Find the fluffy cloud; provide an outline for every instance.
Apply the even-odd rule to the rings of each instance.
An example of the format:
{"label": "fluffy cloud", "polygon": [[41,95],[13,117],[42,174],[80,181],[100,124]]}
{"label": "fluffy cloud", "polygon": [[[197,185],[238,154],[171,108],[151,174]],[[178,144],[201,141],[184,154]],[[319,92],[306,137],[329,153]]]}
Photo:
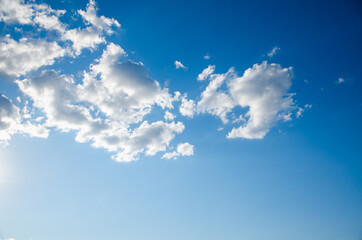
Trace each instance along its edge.
{"label": "fluffy cloud", "polygon": [[27,134],[33,137],[39,137],[46,138],[49,131],[42,126],[34,124],[29,121],[23,121],[24,119],[19,108],[13,104],[13,102],[4,95],[0,95],[0,144],[8,144],[8,142],[14,134]]}
{"label": "fluffy cloud", "polygon": [[103,36],[99,34],[99,32],[90,27],[86,27],[88,28],[80,29],[81,28],[76,29],[72,29],[64,32],[63,36],[63,40],[68,40],[72,42],[72,46],[76,55],[79,55],[82,51],[84,49],[95,49],[99,44],[104,43],[106,42],[104,37]]}
{"label": "fluffy cloud", "polygon": [[231,138],[236,138],[259,139],[263,138],[268,131],[276,122],[280,116],[288,115],[288,113],[293,107],[294,103],[292,98],[293,94],[287,94],[291,85],[291,80],[293,76],[292,72],[292,68],[283,68],[278,64],[268,64],[266,61],[261,64],[256,64],[251,68],[247,69],[242,77],[233,78],[227,83],[230,90],[230,94],[236,103],[243,108],[249,108],[248,112],[244,115],[248,117],[247,123],[237,128],[233,128],[226,137]]}
{"label": "fluffy cloud", "polygon": [[[101,58],[97,60],[97,64],[91,65],[89,72],[84,72],[84,77],[82,83],[76,84],[72,76],[62,75],[54,71],[43,71],[41,75],[37,77],[17,81],[18,86],[23,93],[32,99],[34,106],[42,110],[46,116],[45,127],[54,127],[62,131],[75,130],[77,142],[91,142],[93,146],[103,148],[116,153],[113,159],[126,162],[139,159],[139,154],[143,152],[147,155],[154,155],[161,151],[165,151],[175,136],[185,130],[182,122],[168,122],[158,121],[150,123],[142,119],[151,112],[152,108],[156,105],[162,108],[173,108],[172,103],[174,99],[167,89],[162,89],[158,82],[148,77],[143,66],[125,59],[126,54],[120,46],[113,44],[109,44],[103,53]],[[172,121],[173,117],[168,116],[168,120]]]}
{"label": "fluffy cloud", "polygon": [[194,100],[190,99],[188,101],[187,96],[188,95],[186,95],[182,97],[182,101],[179,110],[181,114],[181,115],[186,116],[192,118],[194,115],[196,111],[196,105]]}
{"label": "fluffy cloud", "polygon": [[[234,127],[227,135],[228,138],[262,139],[269,130],[278,120],[287,121],[291,121],[291,111],[295,109],[293,98],[293,94],[288,93],[293,75],[292,68],[283,68],[278,64],[269,64],[265,61],[261,64],[256,64],[251,68],[247,69],[240,78],[232,67],[227,73],[221,74],[213,74],[215,67],[211,65],[207,68],[199,75],[198,80],[202,80],[209,79],[210,81],[207,87],[201,94],[201,98],[197,103],[197,113],[209,113],[219,117],[224,124],[229,122],[229,113],[233,118],[232,123],[238,123],[243,122],[244,124],[238,127]],[[245,114],[237,116],[233,113],[234,107],[240,107],[248,111]]]}
{"label": "fluffy cloud", "polygon": [[186,69],[186,68],[181,62],[176,60],[174,63],[174,64],[176,68],[177,69],[181,69],[179,68]]}
{"label": "fluffy cloud", "polygon": [[113,27],[121,27],[117,20],[101,16],[97,16],[97,10],[95,1],[91,0],[87,5],[86,10],[78,10],[77,12],[82,18],[86,24],[85,28],[68,29],[68,25],[60,21],[60,17],[67,12],[64,10],[55,10],[46,4],[25,3],[19,0],[0,0],[0,20],[8,24],[15,24],[30,25],[34,27],[38,30],[43,29],[48,31],[53,30],[57,32],[59,37],[58,42],[63,41],[70,41],[72,44],[73,51],[67,50],[78,56],[84,48],[94,49],[101,43],[106,43],[104,33],[109,35],[113,33]]}
{"label": "fluffy cloud", "polygon": [[235,75],[233,67],[227,73],[223,74],[213,74],[209,76],[210,80],[209,84],[206,88],[201,94],[201,100],[197,104],[197,112],[208,113],[219,117],[224,123],[228,123],[227,114],[234,108],[235,104],[233,100],[229,94],[225,91],[220,88],[228,78],[232,78]]}
{"label": "fluffy cloud", "polygon": [[20,76],[30,71],[35,70],[41,67],[41,66],[52,65],[56,58],[62,57],[66,55],[66,51],[62,48],[55,42],[48,42],[44,40],[38,39],[34,39],[30,40],[26,38],[23,38],[18,41],[11,39],[8,35],[1,40],[0,45],[0,72],[10,75]]}
{"label": "fluffy cloud", "polygon": [[177,116],[168,111],[166,111],[164,117],[165,120],[168,121],[173,121],[176,117]]}
{"label": "fluffy cloud", "polygon": [[111,34],[113,33],[112,26],[120,27],[120,25],[118,21],[112,18],[108,18],[104,16],[97,17],[97,9],[96,4],[94,0],[90,0],[88,4],[87,3],[86,11],[80,10],[78,10],[78,12],[83,18],[87,23],[93,26],[99,30],[102,31],[106,32],[107,34]]}
{"label": "fluffy cloud", "polygon": [[194,146],[186,142],[187,143],[178,144],[176,151],[165,153],[162,157],[162,158],[171,159],[171,158],[175,159],[180,156],[192,156],[194,153]]}
{"label": "fluffy cloud", "polygon": [[86,10],[78,10],[79,15],[81,16],[88,27],[81,29],[82,28],[72,29],[63,32],[63,40],[69,40],[72,42],[74,50],[76,55],[79,55],[83,49],[87,48],[94,49],[101,43],[106,43],[104,33],[109,35],[113,33],[112,27],[121,27],[117,20],[103,16],[97,16],[97,10],[96,4],[94,0],[90,0],[87,5]]}
{"label": "fluffy cloud", "polygon": [[209,65],[206,69],[202,70],[204,71],[198,75],[197,80],[202,81],[207,79],[215,70],[215,65]]}
{"label": "fluffy cloud", "polygon": [[59,17],[63,15],[66,12],[63,10],[56,10],[52,9],[49,5],[45,4],[40,4],[30,3],[24,4],[24,2],[20,0],[0,0],[0,21],[2,21],[10,24],[15,23],[25,25],[37,25],[42,28],[49,30],[54,30],[63,31],[64,27],[64,24],[60,22]]}

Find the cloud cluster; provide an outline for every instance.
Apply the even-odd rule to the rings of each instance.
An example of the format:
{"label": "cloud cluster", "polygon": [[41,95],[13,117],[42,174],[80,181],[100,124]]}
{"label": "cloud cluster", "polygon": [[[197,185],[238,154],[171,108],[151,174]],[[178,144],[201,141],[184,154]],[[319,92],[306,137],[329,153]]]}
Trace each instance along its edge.
{"label": "cloud cluster", "polygon": [[[90,142],[94,147],[103,148],[115,153],[113,157],[116,161],[127,162],[137,160],[140,154],[153,155],[161,151],[166,151],[177,134],[182,133],[185,127],[183,123],[174,121],[176,116],[169,111],[173,109],[173,102],[179,99],[180,93],[171,94],[167,88],[162,88],[157,81],[149,77],[144,66],[127,58],[127,54],[120,46],[110,42],[103,52],[102,56],[84,72],[81,81],[75,79],[73,75],[67,75],[51,69],[46,69],[31,75],[26,74],[40,68],[54,64],[57,58],[72,56],[76,59],[85,48],[94,49],[101,43],[106,43],[105,36],[115,33],[113,27],[121,27],[117,20],[97,15],[96,1],[90,0],[85,10],[78,10],[77,14],[83,19],[84,27],[69,29],[68,24],[61,22],[61,16],[67,13],[63,10],[54,10],[47,4],[25,3],[19,0],[0,0],[0,20],[8,24],[28,25],[38,30],[52,31],[56,37],[51,41],[45,37],[23,38],[19,40],[12,39],[10,35],[3,37],[0,46],[0,72],[7,75],[19,77],[15,82],[27,100],[23,102],[23,109],[18,108],[10,99],[2,95],[0,99],[0,140],[3,144],[8,142],[13,134],[28,134],[32,136],[47,137],[51,128],[64,132],[73,131],[76,135],[76,142]],[[144,119],[154,108],[158,108],[165,112],[165,118],[151,122]],[[17,98],[20,105],[21,99]]]}
{"label": "cloud cluster", "polygon": [[180,156],[190,156],[194,154],[194,146],[186,142],[187,143],[178,144],[176,151],[165,153],[162,157],[162,158],[171,159],[175,159]]}
{"label": "cloud cluster", "polygon": [[151,112],[153,107],[158,106],[162,109],[172,109],[174,98],[166,89],[162,89],[158,82],[148,77],[143,66],[125,59],[126,52],[119,46],[112,43],[107,46],[97,64],[91,65],[90,70],[84,72],[82,83],[76,84],[72,76],[60,74],[52,70],[44,71],[37,77],[17,81],[20,90],[34,102],[34,106],[42,110],[46,117],[44,127],[54,127],[62,131],[76,131],[76,142],[91,142],[94,147],[100,147],[116,153],[113,159],[126,162],[137,160],[140,152],[148,155],[154,155],[161,151],[165,151],[175,136],[185,130],[182,122],[173,122],[170,113],[168,118],[171,122],[156,121],[151,123],[144,121],[144,117]]}
{"label": "cloud cluster", "polygon": [[[93,147],[105,149],[113,153],[113,159],[122,162],[136,161],[142,154],[152,156],[160,152],[165,152],[161,158],[174,159],[181,156],[190,156],[194,154],[194,146],[187,142],[178,144],[175,151],[171,143],[177,135],[184,131],[185,125],[177,119],[174,109],[175,102],[181,115],[191,118],[198,114],[205,113],[219,117],[224,124],[232,124],[232,130],[227,134],[227,138],[262,139],[278,121],[291,121],[294,109],[298,118],[312,105],[307,105],[303,108],[297,107],[293,99],[293,94],[289,92],[293,75],[292,68],[284,68],[277,64],[264,62],[247,69],[240,77],[233,67],[225,73],[215,73],[216,65],[210,65],[198,75],[197,80],[206,83],[206,87],[197,99],[188,99],[187,93],[171,92],[149,76],[143,64],[131,60],[121,46],[105,40],[120,26],[117,20],[98,15],[95,0],[90,0],[85,9],[76,12],[83,22],[76,28],[70,28],[68,24],[61,21],[62,16],[66,14],[66,10],[55,10],[45,4],[37,4],[31,1],[26,3],[20,0],[0,0],[0,21],[10,25],[27,25],[35,29],[30,37],[22,37],[17,40],[8,35],[2,37],[0,41],[0,73],[13,77],[22,95],[17,104],[0,94],[0,143],[7,144],[13,134],[26,134],[32,136],[46,138],[51,130],[66,132],[72,131],[75,135],[75,140],[82,143],[89,142]],[[57,60],[67,57],[73,61],[78,60],[84,49],[94,49],[103,43],[104,49],[102,54],[86,69],[77,77],[50,68]],[[188,69],[179,60],[174,62],[176,69]],[[152,112],[161,112],[157,120],[157,115],[147,118]],[[274,48],[271,53],[270,57],[274,55],[279,48]],[[42,36],[41,31],[48,33]],[[204,59],[210,59],[208,54]],[[20,27],[20,34],[24,30]],[[241,115],[239,109],[244,111]]]}
{"label": "cloud cluster", "polygon": [[[22,38],[18,41],[14,39],[8,34],[0,40],[0,72],[7,75],[21,76],[31,71],[39,69],[40,67],[54,64],[55,60],[61,57],[79,55],[83,49],[95,49],[100,43],[106,43],[105,34],[109,35],[113,33],[112,27],[120,27],[120,24],[116,20],[102,16],[97,16],[97,10],[95,1],[91,0],[88,4],[86,10],[78,10],[78,14],[84,21],[85,27],[81,27],[70,29],[67,24],[62,22],[60,19],[66,12],[65,10],[54,10],[48,4],[25,3],[19,0],[0,0],[0,21],[11,24],[31,25],[36,31],[43,30],[56,32],[56,40],[51,40],[37,37],[31,38]],[[65,47],[69,41],[71,47]]]}

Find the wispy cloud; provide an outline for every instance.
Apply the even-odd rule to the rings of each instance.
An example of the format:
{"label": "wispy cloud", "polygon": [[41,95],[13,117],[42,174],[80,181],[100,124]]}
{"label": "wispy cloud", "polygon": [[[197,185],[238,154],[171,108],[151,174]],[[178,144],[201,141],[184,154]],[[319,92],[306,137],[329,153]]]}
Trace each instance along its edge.
{"label": "wispy cloud", "polygon": [[280,48],[277,46],[275,46],[272,50],[267,53],[267,54],[270,58],[274,56],[278,53],[279,50],[280,52]]}

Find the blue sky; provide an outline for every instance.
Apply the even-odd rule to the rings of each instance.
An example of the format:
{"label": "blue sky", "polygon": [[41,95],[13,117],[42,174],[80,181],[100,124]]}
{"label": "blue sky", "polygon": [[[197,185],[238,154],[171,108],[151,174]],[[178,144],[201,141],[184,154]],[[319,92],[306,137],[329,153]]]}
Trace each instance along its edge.
{"label": "blue sky", "polygon": [[357,1],[185,1],[36,1],[0,0],[0,240],[126,239],[133,240],[156,239],[192,239],[305,240],[362,239],[362,165],[361,148],[362,96],[360,56],[362,52],[362,5]]}

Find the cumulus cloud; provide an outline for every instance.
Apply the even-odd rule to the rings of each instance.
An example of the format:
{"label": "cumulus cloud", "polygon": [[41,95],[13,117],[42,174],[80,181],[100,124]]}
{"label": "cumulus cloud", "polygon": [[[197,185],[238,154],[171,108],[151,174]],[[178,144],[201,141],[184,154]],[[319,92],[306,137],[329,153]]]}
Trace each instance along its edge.
{"label": "cumulus cloud", "polygon": [[165,151],[175,136],[185,130],[182,122],[173,122],[174,116],[168,112],[167,120],[172,122],[155,121],[150,123],[142,119],[151,112],[153,106],[157,105],[163,109],[172,109],[174,98],[166,89],[162,89],[157,81],[149,78],[143,66],[125,59],[126,53],[121,47],[112,43],[107,46],[97,64],[91,65],[89,72],[85,71],[83,81],[77,85],[72,76],[60,74],[54,71],[43,71],[41,75],[33,78],[16,81],[21,91],[33,101],[35,107],[42,110],[46,118],[44,126],[49,127],[54,127],[62,131],[68,131],[72,130],[76,132],[76,142],[91,142],[94,147],[104,148],[112,152],[116,152],[113,158],[117,161],[127,162],[139,159],[139,154],[154,155],[161,151]]}
{"label": "cumulus cloud", "polygon": [[0,20],[8,24],[18,24],[34,26],[37,30],[42,29],[50,31],[53,30],[57,32],[59,37],[58,41],[70,41],[72,44],[73,51],[69,51],[72,49],[67,49],[67,51],[72,52],[77,55],[81,53],[83,49],[94,49],[101,43],[106,43],[104,35],[107,34],[109,35],[114,33],[112,28],[114,27],[118,28],[120,25],[117,20],[103,16],[98,16],[96,4],[94,0],[90,0],[85,10],[78,10],[77,13],[81,16],[85,23],[86,27],[84,28],[79,27],[74,29],[69,29],[67,24],[63,23],[59,18],[67,12],[64,10],[55,10],[46,4],[38,4],[31,2],[24,3],[23,1],[17,0],[0,0]]}
{"label": "cumulus cloud", "polygon": [[174,158],[172,159],[177,159],[177,157],[182,156],[192,156],[194,153],[194,146],[188,143],[188,142],[184,142],[186,143],[178,144],[176,151],[166,153],[161,157],[164,158],[169,159]]}
{"label": "cumulus cloud", "polygon": [[279,47],[275,46],[272,50],[267,53],[267,54],[270,58],[276,55],[280,49]]}
{"label": "cumulus cloud", "polygon": [[227,73],[223,74],[213,74],[209,76],[210,80],[209,84],[206,88],[201,94],[201,98],[197,105],[197,112],[208,113],[220,117],[223,123],[228,123],[227,114],[234,108],[235,104],[232,98],[227,92],[226,90],[221,89],[221,87],[225,82],[229,78],[233,77],[235,74],[233,67]]}
{"label": "cumulus cloud", "polygon": [[78,10],[78,12],[83,18],[87,23],[93,26],[99,30],[102,31],[106,32],[107,34],[111,34],[113,33],[112,26],[120,27],[120,25],[118,21],[112,18],[108,18],[104,16],[97,17],[97,10],[96,3],[94,0],[90,0],[88,4],[87,3],[86,11],[82,10]]}
{"label": "cumulus cloud", "polygon": [[[241,126],[232,128],[226,137],[233,138],[262,139],[269,130],[273,126],[279,121],[288,121],[292,120],[292,110],[296,109],[292,93],[288,93],[293,75],[292,68],[283,68],[278,64],[270,64],[264,62],[261,64],[256,64],[251,68],[247,69],[240,78],[232,67],[227,73],[221,74],[214,74],[215,66],[210,66],[199,75],[198,80],[209,79],[209,83],[205,90],[201,93],[200,99],[197,103],[196,110],[199,113],[208,113],[219,117],[224,124],[228,123],[231,115],[234,124],[243,123]],[[246,114],[240,114],[237,118],[233,112],[236,107],[246,110]]]}
{"label": "cumulus cloud", "polygon": [[207,68],[202,71],[203,72],[199,74],[197,78],[197,80],[202,81],[207,79],[215,70],[215,65],[209,65]]}
{"label": "cumulus cloud", "polygon": [[76,55],[79,55],[82,51],[82,50],[87,48],[88,49],[94,50],[99,44],[104,43],[106,42],[104,37],[103,36],[99,34],[99,32],[90,27],[86,27],[88,28],[80,29],[81,28],[76,29],[72,29],[65,32],[64,31],[63,40],[68,40],[72,42],[72,46]]}
{"label": "cumulus cloud", "polygon": [[173,121],[176,117],[177,116],[168,111],[166,111],[164,117],[165,120],[168,121]]}
{"label": "cumulus cloud", "polygon": [[181,69],[179,68],[183,69],[187,69],[186,68],[181,62],[176,60],[174,63],[176,68],[177,69]]}
{"label": "cumulus cloud", "polygon": [[24,3],[24,1],[18,0],[0,0],[0,21],[12,24],[32,25],[36,25],[44,29],[48,30],[52,30],[63,31],[65,26],[59,19],[65,12],[65,10],[56,10],[52,9],[49,5],[45,4],[28,3]]}
{"label": "cumulus cloud", "polygon": [[[106,38],[120,26],[117,20],[98,15],[95,0],[90,0],[85,9],[76,11],[83,21],[82,25],[72,29],[60,20],[66,11],[52,9],[49,5],[17,0],[0,0],[0,21],[10,24],[30,25],[34,30],[32,34],[33,38],[22,38],[16,40],[7,35],[0,40],[0,72],[18,78],[15,82],[23,95],[15,104],[5,96],[0,95],[0,143],[7,144],[14,134],[23,134],[46,138],[51,130],[66,132],[71,131],[75,132],[75,140],[82,143],[89,142],[93,147],[105,149],[113,153],[113,159],[122,162],[136,161],[142,154],[151,156],[161,152],[165,152],[162,157],[168,159],[176,158],[180,156],[190,156],[194,154],[194,146],[186,142],[177,145],[176,150],[170,151],[173,139],[184,131],[185,125],[181,122],[175,121],[176,117],[171,111],[174,107],[174,102],[179,102],[179,114],[192,118],[197,114],[206,113],[219,117],[224,124],[232,124],[232,129],[226,137],[231,138],[261,139],[279,121],[292,121],[293,110],[298,110],[294,115],[298,118],[312,105],[306,105],[302,108],[296,106],[293,100],[293,94],[289,92],[292,76],[292,68],[283,68],[278,64],[271,64],[264,62],[246,70],[240,77],[233,67],[223,74],[215,74],[215,65],[210,65],[198,75],[197,80],[207,82],[207,86],[196,100],[188,99],[186,94],[178,92],[170,93],[168,88],[161,87],[160,83],[149,76],[143,64],[132,61],[122,47],[113,43],[108,43]],[[101,44],[106,44],[103,53],[77,78],[73,75],[50,69],[57,59],[72,55],[75,62],[84,49],[95,50]],[[147,116],[155,109],[161,112],[160,119],[148,120]],[[174,62],[176,69],[188,69],[179,60]],[[276,46],[268,55],[272,58],[280,48]],[[246,112],[236,114],[235,108],[240,108]],[[29,75],[26,74],[41,68],[42,69]],[[21,34],[21,27],[16,31]],[[211,59],[208,54],[204,59]]]}
{"label": "cumulus cloud", "polygon": [[181,104],[179,110],[181,114],[181,115],[186,116],[192,118],[194,115],[196,111],[196,105],[194,100],[190,99],[188,101],[187,96],[188,95],[186,95],[182,97]]}
{"label": "cumulus cloud", "polygon": [[228,83],[231,95],[238,105],[244,108],[247,107],[249,110],[245,115],[248,119],[245,125],[232,129],[227,136],[229,138],[238,138],[259,139],[263,138],[268,131],[276,122],[280,116],[288,116],[288,112],[293,108],[294,102],[292,96],[294,95],[288,93],[293,75],[292,68],[283,68],[278,64],[268,64],[266,61],[261,64],[256,64],[251,68],[247,69],[244,73],[242,77],[233,78]]}
{"label": "cumulus cloud", "polygon": [[32,39],[22,38],[18,41],[11,39],[10,36],[6,36],[1,40],[0,45],[0,72],[4,73],[8,75],[12,75],[19,76],[25,74],[30,71],[35,70],[41,67],[41,66],[52,65],[56,58],[62,57],[66,55],[66,51],[62,48],[55,42],[48,42],[44,40],[40,39]]}
{"label": "cumulus cloud", "polygon": [[11,138],[15,134],[27,134],[33,137],[39,137],[46,138],[49,131],[42,126],[38,124],[34,124],[29,121],[23,121],[24,119],[19,108],[15,105],[14,105],[12,101],[5,96],[0,94],[0,143],[6,145]]}

